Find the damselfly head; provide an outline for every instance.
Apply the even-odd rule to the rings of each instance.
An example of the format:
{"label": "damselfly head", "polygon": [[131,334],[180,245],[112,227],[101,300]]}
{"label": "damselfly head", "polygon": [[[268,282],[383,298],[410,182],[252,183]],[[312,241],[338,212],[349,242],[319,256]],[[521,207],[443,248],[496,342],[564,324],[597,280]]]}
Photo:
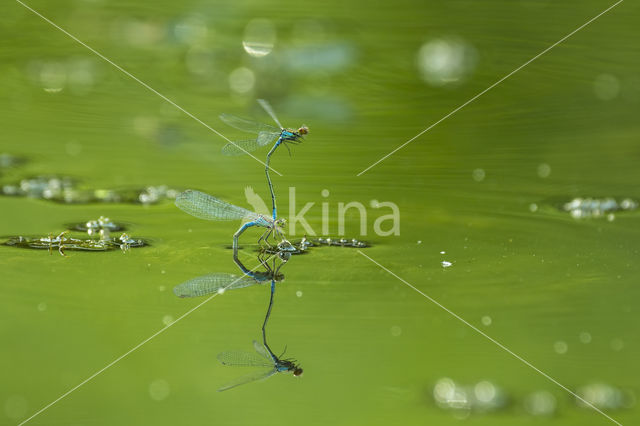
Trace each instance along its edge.
{"label": "damselfly head", "polygon": [[296,367],[293,372],[293,375],[296,377],[298,377],[302,375],[303,373],[303,369],[300,367]]}
{"label": "damselfly head", "polygon": [[284,218],[280,218],[282,219],[278,219],[275,221],[275,225],[279,227],[284,227],[286,224],[286,219]]}
{"label": "damselfly head", "polygon": [[307,135],[309,132],[309,128],[307,126],[303,125],[298,129],[297,133],[301,135]]}

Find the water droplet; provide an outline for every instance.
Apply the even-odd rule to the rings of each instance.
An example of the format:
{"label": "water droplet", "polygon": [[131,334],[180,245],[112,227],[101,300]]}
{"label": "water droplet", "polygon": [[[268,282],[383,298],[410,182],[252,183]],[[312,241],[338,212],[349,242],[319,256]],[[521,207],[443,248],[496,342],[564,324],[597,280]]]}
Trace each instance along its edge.
{"label": "water droplet", "polygon": [[483,325],[488,326],[492,324],[492,319],[490,316],[486,315],[484,316],[483,316],[481,320]]}
{"label": "water droplet", "polygon": [[162,317],[162,322],[167,326],[173,323],[174,322],[174,318],[170,315],[166,315]]}
{"label": "water droplet", "polygon": [[581,332],[579,336],[579,339],[582,343],[586,344],[591,342],[592,341],[592,337],[590,333],[586,332]]}
{"label": "water droplet", "polygon": [[168,382],[162,379],[157,379],[150,383],[149,388],[149,394],[152,399],[156,401],[161,401],[165,399],[169,396],[170,392],[170,387]]}
{"label": "water droplet", "polygon": [[16,420],[24,417],[27,411],[27,400],[23,396],[17,395],[12,395],[7,398],[4,405],[5,413],[9,418]]}
{"label": "water droplet", "polygon": [[608,74],[601,74],[596,77],[594,84],[594,90],[596,97],[602,100],[608,101],[613,99],[617,97],[620,91],[620,85],[618,80],[615,76]]}
{"label": "water droplet", "polygon": [[483,169],[479,168],[478,168],[474,170],[473,169],[472,175],[473,179],[478,182],[480,182],[484,180],[485,178],[485,172]]}
{"label": "water droplet", "polygon": [[550,175],[551,171],[551,168],[549,164],[543,163],[539,165],[538,164],[537,172],[538,176],[542,178],[546,178]]}
{"label": "water droplet", "polygon": [[232,71],[229,76],[229,85],[232,91],[240,94],[244,94],[251,91],[254,87],[255,81],[255,76],[252,70],[244,67],[240,67]]}
{"label": "water droplet", "polygon": [[562,341],[556,341],[554,344],[554,351],[559,354],[565,354],[568,350],[568,346],[566,342]]}
{"label": "water droplet", "polygon": [[242,44],[244,49],[250,56],[257,57],[263,57],[271,53],[274,47],[276,40],[276,31],[274,26],[270,20],[258,18],[250,21],[245,28],[243,40]]}
{"label": "water droplet", "polygon": [[555,412],[557,404],[556,398],[550,392],[544,391],[536,391],[526,396],[524,402],[525,411],[534,416],[547,416],[551,415]]}
{"label": "water droplet", "polygon": [[397,337],[401,335],[402,334],[402,330],[401,327],[397,326],[392,326],[390,330],[391,334],[393,337]]}
{"label": "water droplet", "polygon": [[474,71],[477,60],[476,50],[469,44],[459,39],[434,39],[423,44],[418,53],[418,67],[425,82],[433,86],[441,86],[459,83],[463,81]]}
{"label": "water droplet", "polygon": [[624,347],[624,343],[622,339],[616,338],[614,339],[612,339],[610,343],[611,348],[615,351],[621,351]]}

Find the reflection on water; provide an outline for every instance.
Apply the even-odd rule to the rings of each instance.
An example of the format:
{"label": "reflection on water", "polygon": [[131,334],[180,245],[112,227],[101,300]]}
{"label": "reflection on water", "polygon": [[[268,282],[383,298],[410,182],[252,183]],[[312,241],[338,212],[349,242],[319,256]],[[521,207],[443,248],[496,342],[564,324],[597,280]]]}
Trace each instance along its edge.
{"label": "reflection on water", "polygon": [[253,371],[221,387],[218,391],[224,391],[249,382],[265,379],[277,373],[286,373],[291,372],[296,377],[301,375],[303,371],[294,359],[283,358],[284,353],[277,357],[267,342],[267,326],[272,311],[277,283],[284,281],[284,275],[279,271],[290,258],[289,252],[283,251],[276,254],[261,253],[258,258],[260,264],[258,268],[247,268],[234,253],[234,261],[242,273],[239,277],[233,274],[219,273],[214,273],[194,278],[176,286],[173,293],[179,297],[198,297],[216,293],[221,294],[228,290],[243,288],[258,284],[265,284],[269,283],[270,293],[269,303],[262,326],[262,342],[253,341],[255,352],[229,351],[222,352],[218,356],[219,361],[224,365],[246,367],[259,367],[268,368],[265,370]]}

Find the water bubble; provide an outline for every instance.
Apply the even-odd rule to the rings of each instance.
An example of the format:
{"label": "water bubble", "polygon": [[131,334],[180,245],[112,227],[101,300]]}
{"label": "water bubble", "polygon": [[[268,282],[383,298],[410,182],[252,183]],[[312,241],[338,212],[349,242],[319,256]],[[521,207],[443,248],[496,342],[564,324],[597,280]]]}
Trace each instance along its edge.
{"label": "water bubble", "polygon": [[620,85],[618,80],[615,76],[608,74],[601,74],[596,77],[594,84],[594,91],[597,98],[607,101],[615,98],[618,96],[620,89]]}
{"label": "water bubble", "polygon": [[536,416],[549,416],[555,413],[557,403],[556,398],[550,392],[544,391],[536,391],[526,396],[524,402],[525,410],[530,414]]}
{"label": "water bubble", "polygon": [[242,44],[244,49],[250,56],[257,57],[263,57],[271,53],[274,47],[276,40],[276,31],[272,22],[266,19],[258,18],[250,21],[245,28],[243,40]]}
{"label": "water bubble", "polygon": [[165,399],[169,396],[170,392],[170,387],[168,382],[162,379],[157,379],[150,383],[149,388],[149,394],[152,399],[156,401],[161,401]]}
{"label": "water bubble", "polygon": [[390,330],[391,334],[393,337],[397,337],[401,335],[402,334],[402,330],[401,327],[397,326],[392,326]]}
{"label": "water bubble", "polygon": [[422,244],[422,240],[418,240],[417,243],[418,245]]}
{"label": "water bubble", "polygon": [[556,341],[554,344],[554,351],[559,354],[565,354],[568,350],[568,346],[566,342],[562,341]]}
{"label": "water bubble", "polygon": [[63,90],[67,81],[67,74],[65,66],[58,62],[47,62],[42,64],[39,75],[41,85],[46,92],[51,93],[57,93]]}
{"label": "water bubble", "polygon": [[462,82],[467,77],[472,73],[475,68],[477,60],[477,55],[475,49],[467,43],[458,39],[434,39],[423,44],[418,53],[418,67],[424,81],[433,86],[443,86]]}
{"label": "water bubble", "polygon": [[301,298],[303,294],[303,292],[299,290],[297,291],[296,292],[296,296],[299,298]]}
{"label": "water bubble", "polygon": [[229,85],[232,91],[240,94],[244,94],[250,92],[254,88],[255,82],[255,76],[252,70],[245,67],[241,67],[232,71],[229,76]]}
{"label": "water bubble", "polygon": [[441,263],[443,268],[447,268],[453,265],[452,264],[452,263],[448,261],[442,261]]}
{"label": "water bubble", "polygon": [[575,401],[578,406],[585,408],[591,408],[585,401],[594,406],[600,409],[619,409],[628,405],[629,394],[628,396],[618,388],[602,383],[592,383],[577,389],[576,393],[582,400],[576,397]]}
{"label": "water bubble", "polygon": [[22,396],[18,395],[12,395],[7,398],[4,405],[5,413],[9,418],[16,420],[24,417],[27,411],[27,403],[26,399]]}
{"label": "water bubble", "polygon": [[473,179],[478,182],[480,182],[484,180],[485,178],[485,172],[483,169],[479,168],[478,168],[474,170],[473,169],[472,175]]}
{"label": "water bubble", "polygon": [[483,403],[488,403],[493,401],[497,395],[497,391],[495,387],[492,382],[486,381],[482,381],[477,383],[474,387],[474,393],[477,400]]}
{"label": "water bubble", "polygon": [[542,178],[546,178],[550,175],[551,171],[551,168],[549,164],[543,163],[539,165],[538,164],[537,172],[538,176]]}
{"label": "water bubble", "polygon": [[185,59],[185,64],[187,68],[192,74],[199,75],[206,75],[211,74],[214,69],[214,54],[212,50],[203,46],[197,45],[192,47],[186,52]]}
{"label": "water bubble", "polygon": [[166,327],[174,322],[174,320],[173,316],[169,315],[165,315],[164,317],[163,315],[162,321],[165,325]]}
{"label": "water bubble", "polygon": [[579,339],[582,343],[587,344],[591,342],[592,341],[592,337],[590,333],[586,332],[581,332],[579,336]]}
{"label": "water bubble", "polygon": [[183,43],[191,45],[198,43],[206,38],[209,30],[204,20],[201,16],[194,15],[184,18],[176,23],[173,28],[173,33],[177,40]]}
{"label": "water bubble", "polygon": [[440,251],[440,254],[446,254],[446,252],[444,251]]}
{"label": "water bubble", "polygon": [[536,203],[532,203],[529,205],[529,209],[532,213],[537,211],[538,209],[538,205]]}
{"label": "water bubble", "polygon": [[482,324],[486,326],[490,326],[492,323],[492,319],[490,316],[486,315],[481,318],[481,320]]}
{"label": "water bubble", "polygon": [[156,44],[166,37],[166,29],[164,26],[154,22],[134,19],[125,19],[127,20],[116,21],[112,30],[112,36],[119,41],[123,41],[132,46],[143,48],[149,47]]}
{"label": "water bubble", "polygon": [[37,305],[37,310],[41,312],[42,312],[46,311],[47,307],[47,304],[44,302],[42,302]]}
{"label": "water bubble", "polygon": [[614,339],[612,339],[610,343],[611,348],[615,351],[621,351],[624,347],[624,343],[622,339],[616,338]]}

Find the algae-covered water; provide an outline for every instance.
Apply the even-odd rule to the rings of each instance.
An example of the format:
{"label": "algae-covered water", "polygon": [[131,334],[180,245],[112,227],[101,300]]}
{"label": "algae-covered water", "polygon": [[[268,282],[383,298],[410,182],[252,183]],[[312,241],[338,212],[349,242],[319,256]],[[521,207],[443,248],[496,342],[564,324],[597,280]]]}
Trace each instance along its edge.
{"label": "algae-covered water", "polygon": [[[263,424],[419,425],[634,424],[639,420],[639,236],[638,215],[640,68],[637,4],[624,1],[376,165],[370,166],[614,4],[600,1],[405,1],[394,2],[194,1],[33,0],[26,3],[7,1],[0,6],[0,154],[4,153],[0,179],[5,196],[0,196],[0,236],[54,239],[70,225],[104,217],[125,225],[128,236],[150,243],[124,251],[63,251],[0,246],[0,424],[78,425]],[[217,389],[251,369],[222,366],[215,357],[223,351],[250,350],[258,339],[270,296],[268,284],[236,289],[211,298],[177,298],[174,286],[204,274],[240,274],[228,246],[240,222],[205,222],[179,211],[169,198],[185,188],[198,189],[250,210],[270,203],[263,165],[251,157],[223,157],[224,138],[250,138],[217,119],[222,112],[272,122],[255,100],[268,99],[285,126],[311,128],[303,144],[274,153],[272,176],[289,239],[317,236],[365,240],[371,247],[314,247],[284,264],[268,327],[269,346],[305,368],[301,378],[286,373],[219,393]],[[251,228],[242,235],[239,257],[249,268],[257,267],[255,244],[261,232]],[[29,6],[70,34],[65,34],[25,6]],[[43,175],[44,188],[24,180]],[[68,237],[89,238],[88,234],[73,230]],[[75,188],[62,192],[63,177]],[[267,148],[255,153],[262,162]]]}

